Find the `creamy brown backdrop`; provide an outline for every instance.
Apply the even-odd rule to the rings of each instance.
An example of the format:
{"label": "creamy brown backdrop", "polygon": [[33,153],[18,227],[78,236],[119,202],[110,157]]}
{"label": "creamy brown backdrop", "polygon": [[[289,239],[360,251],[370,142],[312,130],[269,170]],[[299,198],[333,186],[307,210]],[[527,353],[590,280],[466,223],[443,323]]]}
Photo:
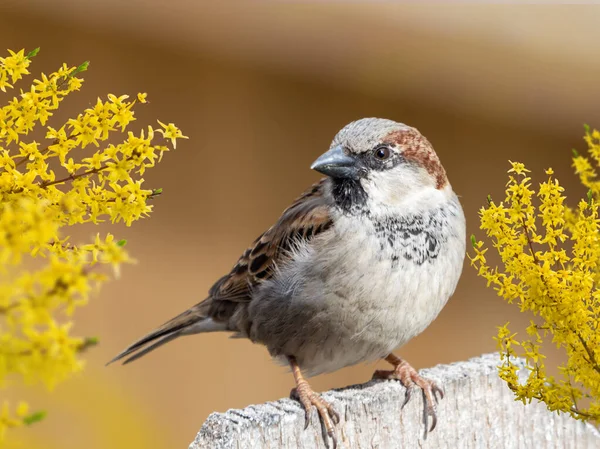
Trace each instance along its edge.
{"label": "creamy brown backdrop", "polygon": [[[396,7],[380,5],[281,5],[236,3],[228,8],[192,1],[72,2],[66,0],[21,2],[3,1],[0,5],[0,48],[42,48],[31,73],[49,72],[63,60],[73,65],[89,58],[91,64],[83,91],[67,101],[59,117],[72,116],[103,94],[149,92],[150,104],[139,108],[136,129],[155,118],[176,122],[189,138],[145,176],[148,185],[165,189],[150,219],[111,231],[128,240],[129,251],[140,263],[124,268],[122,279],[107,286],[77,317],[78,333],[99,336],[102,344],[90,351],[86,373],[49,394],[38,389],[27,399],[52,413],[46,421],[18,434],[24,445],[56,448],[187,447],[208,413],[286,396],[293,382],[286,370],[271,363],[265,350],[246,341],[228,339],[226,335],[208,335],[181,339],[132,365],[104,367],[104,363],[129,342],[203,298],[211,283],[229,269],[245,246],[274,221],[288,202],[319,177],[308,168],[343,124],[363,116],[388,117],[417,127],[433,142],[466,209],[469,233],[478,232],[477,211],[488,193],[500,198],[508,159],[526,162],[540,180],[543,167],[553,166],[574,199],[583,194],[570,170],[570,148],[583,149],[582,122],[600,126],[598,110],[598,9],[487,7]],[[495,326],[506,322],[521,323],[528,321],[494,295],[467,264],[457,292],[432,327],[398,352],[418,367],[454,361],[494,350]],[[353,367],[312,381],[318,390],[367,380],[374,369],[373,365]],[[79,239],[89,238],[97,229],[87,228],[76,233]]]}

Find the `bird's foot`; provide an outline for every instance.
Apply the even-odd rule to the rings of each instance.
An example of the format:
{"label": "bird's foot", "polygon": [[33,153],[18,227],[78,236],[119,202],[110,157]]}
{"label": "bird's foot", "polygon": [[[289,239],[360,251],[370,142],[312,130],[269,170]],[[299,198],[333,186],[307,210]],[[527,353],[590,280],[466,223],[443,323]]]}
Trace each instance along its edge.
{"label": "bird's foot", "polygon": [[396,367],[392,370],[377,370],[373,375],[373,379],[392,379],[399,380],[402,385],[406,388],[405,399],[402,408],[410,401],[412,391],[415,386],[419,387],[423,392],[425,399],[425,407],[426,419],[431,416],[432,424],[428,431],[433,431],[437,424],[436,405],[440,399],[444,397],[443,389],[438,386],[434,381],[425,378],[419,375],[417,371],[407,362],[395,356],[391,355],[385,359]]}
{"label": "bird's foot", "polygon": [[328,435],[332,440],[334,449],[337,447],[337,438],[335,432],[334,425],[338,424],[340,420],[339,414],[335,410],[329,403],[322,398],[319,394],[315,393],[306,381],[301,381],[296,388],[292,389],[290,393],[290,397],[301,402],[305,410],[305,424],[304,429],[309,428],[312,406],[316,407]]}

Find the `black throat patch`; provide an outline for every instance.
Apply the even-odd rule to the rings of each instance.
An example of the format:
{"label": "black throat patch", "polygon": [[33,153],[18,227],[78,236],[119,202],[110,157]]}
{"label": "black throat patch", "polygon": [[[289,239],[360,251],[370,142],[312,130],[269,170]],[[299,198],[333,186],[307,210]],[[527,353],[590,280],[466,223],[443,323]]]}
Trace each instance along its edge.
{"label": "black throat patch", "polygon": [[332,178],[332,195],[336,205],[345,213],[350,214],[363,214],[368,212],[366,207],[367,199],[367,194],[360,182],[360,180],[350,179],[342,179]]}

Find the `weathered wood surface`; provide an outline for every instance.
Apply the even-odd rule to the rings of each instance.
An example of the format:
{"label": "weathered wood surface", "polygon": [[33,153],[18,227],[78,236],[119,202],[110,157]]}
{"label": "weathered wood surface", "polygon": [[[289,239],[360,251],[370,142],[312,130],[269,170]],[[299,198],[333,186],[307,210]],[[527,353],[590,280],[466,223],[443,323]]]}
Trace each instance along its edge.
{"label": "weathered wood surface", "polygon": [[[567,416],[549,412],[543,404],[524,405],[514,401],[512,393],[497,376],[498,354],[489,354],[466,361],[421,370],[421,374],[437,381],[445,388],[446,396],[438,405],[438,427],[431,433],[425,433],[422,395],[416,392],[405,408],[401,410],[405,389],[396,381],[374,381],[324,393],[324,397],[332,403],[341,416],[341,422],[337,429],[340,448],[364,449],[419,448],[441,449],[494,448],[585,449],[600,448],[600,433],[593,427],[574,420]],[[288,448],[313,449],[326,447],[317,413],[313,410],[312,425],[304,431],[304,413],[299,404],[289,398],[249,407],[243,409],[211,414],[200,430],[190,449],[251,449],[266,448],[273,449]]]}

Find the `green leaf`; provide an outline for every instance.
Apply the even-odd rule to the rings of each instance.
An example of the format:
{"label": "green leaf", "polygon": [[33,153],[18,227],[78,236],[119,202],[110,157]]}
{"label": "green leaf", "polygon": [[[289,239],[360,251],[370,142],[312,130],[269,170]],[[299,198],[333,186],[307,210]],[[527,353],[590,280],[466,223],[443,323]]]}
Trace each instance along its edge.
{"label": "green leaf", "polygon": [[477,244],[477,242],[475,237],[472,233],[471,237],[471,241],[473,248],[476,248]]}
{"label": "green leaf", "polygon": [[121,247],[122,247],[126,245],[127,244],[127,240],[123,239],[122,239],[117,242],[117,245]]}
{"label": "green leaf", "polygon": [[588,189],[587,195],[588,201],[588,205],[591,205],[593,198],[593,194],[591,188],[589,191]]}
{"label": "green leaf", "polygon": [[577,150],[576,149],[572,149],[573,155],[575,157],[579,157],[579,154]]}
{"label": "green leaf", "polygon": [[89,66],[90,62],[89,61],[85,61],[76,68],[70,75],[71,76],[73,76],[77,74],[87,70]]}
{"label": "green leaf", "polygon": [[39,52],[40,51],[40,47],[38,47],[28,53],[26,56],[27,59],[30,59],[36,56]]}
{"label": "green leaf", "polygon": [[591,133],[590,132],[590,126],[587,124],[582,125],[584,126],[584,129],[587,134]]}
{"label": "green leaf", "polygon": [[146,199],[151,200],[155,198],[163,193],[163,189],[161,188],[156,188],[158,189],[153,189]]}
{"label": "green leaf", "polygon": [[97,345],[99,342],[99,338],[97,337],[88,337],[84,340],[84,344],[89,345]]}
{"label": "green leaf", "polygon": [[41,421],[46,417],[47,413],[46,411],[39,411],[23,418],[23,423],[28,426]]}
{"label": "green leaf", "polygon": [[487,196],[487,201],[489,205],[491,205],[493,200],[492,199],[491,195],[489,193]]}
{"label": "green leaf", "polygon": [[98,337],[88,337],[84,339],[82,343],[77,349],[78,352],[81,353],[85,352],[87,350],[91,347],[96,346],[99,342],[99,341]]}

